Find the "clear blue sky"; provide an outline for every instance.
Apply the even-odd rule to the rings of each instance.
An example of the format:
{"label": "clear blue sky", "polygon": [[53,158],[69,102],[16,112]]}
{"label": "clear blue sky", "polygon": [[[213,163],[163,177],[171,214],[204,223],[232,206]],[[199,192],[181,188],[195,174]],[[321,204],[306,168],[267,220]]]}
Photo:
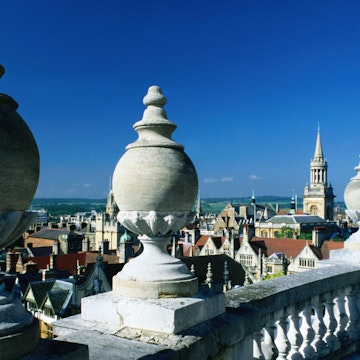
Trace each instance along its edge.
{"label": "clear blue sky", "polygon": [[144,109],[142,99],[150,85],[159,85],[168,99],[166,108],[170,120],[179,125],[172,137],[182,144],[197,168],[201,197],[225,197],[250,196],[253,188],[256,195],[278,195],[291,197],[294,190],[300,197],[309,178],[309,164],[314,153],[317,127],[320,122],[323,149],[329,165],[328,176],[338,200],[342,200],[345,186],[355,173],[353,169],[359,162],[360,76],[360,1],[255,1],[168,1],[128,0],[76,1],[20,0],[4,2],[1,6],[0,36],[1,42],[0,63],[6,67],[6,73],[0,81],[0,92],[10,95],[19,102],[19,112],[31,128],[38,143],[41,159],[41,176],[36,197],[105,197],[109,189],[109,179],[126,146],[138,137],[131,126],[141,118]]}

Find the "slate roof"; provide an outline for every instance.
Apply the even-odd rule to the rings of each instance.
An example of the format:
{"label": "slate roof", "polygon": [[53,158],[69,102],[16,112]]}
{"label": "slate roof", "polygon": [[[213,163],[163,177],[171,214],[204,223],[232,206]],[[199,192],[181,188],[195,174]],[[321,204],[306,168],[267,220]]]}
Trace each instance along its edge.
{"label": "slate roof", "polygon": [[48,293],[48,298],[50,302],[55,314],[57,315],[61,315],[63,309],[66,304],[67,301],[70,294],[69,290],[59,290],[57,291],[52,291]]}
{"label": "slate roof", "polygon": [[30,300],[28,296],[30,292],[33,294],[35,303],[37,308],[41,309],[45,306],[48,299],[53,310],[56,315],[62,315],[62,313],[67,306],[72,295],[72,291],[73,285],[71,282],[55,280],[48,280],[46,281],[42,281],[30,282],[27,290],[24,296],[24,300],[28,301]]}
{"label": "slate roof", "polygon": [[310,215],[304,215],[306,214],[299,215],[289,214],[287,215],[276,215],[269,219],[265,221],[266,223],[281,224],[285,223],[286,224],[319,224],[324,225],[327,223],[325,220],[318,216]]}
{"label": "slate roof", "polygon": [[32,295],[33,293],[35,303],[37,307],[37,308],[41,308],[42,305],[47,295],[47,294],[51,289],[55,282],[55,280],[51,280],[49,281],[41,281],[31,282],[30,281],[28,290],[25,295],[26,298],[26,296],[31,289]]}
{"label": "slate roof", "polygon": [[59,236],[62,235],[67,235],[69,234],[69,230],[67,229],[58,229],[44,228],[30,235],[29,234],[29,238],[40,238],[54,240],[59,240]]}
{"label": "slate roof", "polygon": [[34,247],[28,248],[29,253],[30,251],[31,256],[35,257],[40,256],[44,256],[52,254],[53,250],[53,247],[51,246],[44,246],[42,247]]}
{"label": "slate roof", "polygon": [[[110,285],[112,285],[112,278],[120,271],[121,271],[125,264],[123,263],[117,263],[109,264],[105,262],[104,263],[104,267],[103,269],[107,279]],[[81,278],[80,283],[87,281],[86,280],[90,275],[94,268],[96,264],[95,263],[91,263],[86,266],[86,268],[85,272],[82,280]]]}

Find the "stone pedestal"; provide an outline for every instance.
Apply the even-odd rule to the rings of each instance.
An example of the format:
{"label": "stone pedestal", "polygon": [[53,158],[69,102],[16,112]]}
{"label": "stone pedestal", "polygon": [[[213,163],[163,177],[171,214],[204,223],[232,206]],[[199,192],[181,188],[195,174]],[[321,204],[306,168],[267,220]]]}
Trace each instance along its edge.
{"label": "stone pedestal", "polygon": [[[188,269],[182,261],[169,255],[167,251],[167,245],[170,240],[169,236],[162,236],[155,237],[143,236],[139,236],[139,240],[143,243],[144,249],[141,255],[130,260],[118,274],[113,277],[113,291],[118,295],[133,298],[153,298],[187,296],[195,294],[198,288],[198,279]],[[161,219],[158,219],[159,224]]]}
{"label": "stone pedestal", "polygon": [[37,319],[34,318],[31,313],[27,312],[18,299],[12,299],[12,295],[6,292],[0,292],[0,358],[3,360],[9,360],[21,358],[34,350],[38,344],[39,336],[39,325]]}
{"label": "stone pedestal", "polygon": [[175,334],[215,317],[225,312],[225,299],[223,294],[218,294],[199,292],[191,297],[146,299],[131,298],[118,296],[112,292],[109,292],[82,299],[82,307],[81,318],[86,321],[102,323],[106,323],[112,327],[126,327],[168,334]]}

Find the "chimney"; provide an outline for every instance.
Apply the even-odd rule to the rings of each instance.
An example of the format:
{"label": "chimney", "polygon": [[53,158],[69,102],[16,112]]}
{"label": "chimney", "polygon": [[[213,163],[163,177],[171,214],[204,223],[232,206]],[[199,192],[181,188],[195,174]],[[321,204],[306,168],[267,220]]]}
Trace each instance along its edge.
{"label": "chimney", "polygon": [[249,242],[255,235],[255,229],[254,224],[248,224],[247,231],[248,229],[248,236]]}
{"label": "chimney", "polygon": [[58,255],[59,249],[59,241],[56,240],[53,244],[52,249],[52,253],[56,255]]}
{"label": "chimney", "polygon": [[16,273],[17,253],[10,251],[8,251],[6,255],[6,272],[12,274]]}
{"label": "chimney", "polygon": [[37,263],[33,262],[34,261],[30,261],[24,265],[25,269],[24,273],[28,274],[31,273],[37,273],[38,271],[38,267]]}
{"label": "chimney", "polygon": [[85,252],[89,251],[89,240],[86,236],[84,239],[83,237],[82,244],[82,251]]}
{"label": "chimney", "polygon": [[57,254],[50,254],[50,269],[52,270],[56,269]]}
{"label": "chimney", "polygon": [[239,213],[240,217],[247,219],[248,214],[247,213],[247,206],[240,206],[239,211],[240,215]]}
{"label": "chimney", "polygon": [[109,252],[109,242],[108,240],[104,240],[102,243],[102,254],[108,254]]}

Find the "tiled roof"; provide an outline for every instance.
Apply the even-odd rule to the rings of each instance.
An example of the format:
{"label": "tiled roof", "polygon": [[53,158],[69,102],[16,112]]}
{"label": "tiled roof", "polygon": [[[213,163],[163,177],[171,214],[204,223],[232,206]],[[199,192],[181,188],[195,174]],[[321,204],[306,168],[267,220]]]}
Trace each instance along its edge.
{"label": "tiled roof", "polygon": [[[267,258],[274,253],[283,252],[289,259],[290,257],[295,258],[301,251],[306,245],[307,241],[302,239],[270,238],[265,238],[253,237],[249,243],[258,254],[260,248],[262,253],[264,253]],[[315,247],[308,242],[310,247],[319,258],[322,258],[321,252]]]}
{"label": "tiled roof", "polygon": [[[90,263],[95,263],[98,252],[78,252],[80,253],[64,254],[60,254],[56,256],[56,269],[62,271],[67,270],[70,274],[74,274],[74,270],[78,263],[80,266],[84,266]],[[39,256],[36,257],[24,259],[24,262],[32,261],[37,263],[39,269],[46,269],[50,262],[50,256]],[[113,264],[119,263],[119,257],[115,255],[103,254],[103,261],[108,263]]]}
{"label": "tiled roof", "polygon": [[344,248],[344,242],[340,241],[333,241],[328,240],[324,241],[321,247],[321,251],[324,259],[329,259],[330,250],[335,250]]}
{"label": "tiled roof", "polygon": [[[219,249],[220,249],[226,238],[225,236],[221,237],[217,236],[201,235],[195,244],[192,249],[192,253],[194,256],[196,248],[198,248],[201,250],[210,237],[214,243],[218,250]],[[181,245],[182,245],[183,249],[183,256],[190,256],[191,254],[191,245],[192,244],[183,242]],[[240,240],[237,236],[235,239],[234,237],[234,249],[235,251],[239,249],[240,247]]]}
{"label": "tiled roof", "polygon": [[[278,215],[285,215],[290,214],[291,210],[289,209],[281,209],[278,211]],[[296,215],[300,215],[303,214],[303,210],[296,210],[295,213]]]}

